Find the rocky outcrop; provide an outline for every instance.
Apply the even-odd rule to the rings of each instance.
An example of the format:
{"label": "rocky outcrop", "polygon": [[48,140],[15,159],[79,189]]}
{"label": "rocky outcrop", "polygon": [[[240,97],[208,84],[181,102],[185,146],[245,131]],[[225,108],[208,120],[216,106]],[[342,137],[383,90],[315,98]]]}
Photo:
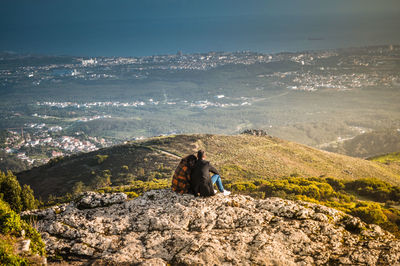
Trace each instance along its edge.
{"label": "rocky outcrop", "polygon": [[49,255],[60,255],[69,260],[91,261],[100,264],[130,264],[163,265],[169,264],[200,265],[284,265],[341,264],[395,265],[400,263],[400,242],[378,226],[365,224],[358,219],[347,215],[339,211],[315,204],[272,198],[257,200],[247,196],[235,195],[225,197],[221,194],[208,198],[196,198],[191,195],[179,195],[169,190],[152,190],[133,200],[128,200],[120,194],[105,195],[90,193],[86,194],[77,202],[42,210],[29,212],[38,218],[37,225],[46,243]]}
{"label": "rocky outcrop", "polygon": [[123,193],[102,194],[93,192],[84,192],[79,198],[76,202],[75,206],[79,209],[87,209],[101,207],[109,206],[114,204],[121,203],[125,202],[127,199],[127,195]]}
{"label": "rocky outcrop", "polygon": [[268,134],[265,130],[259,129],[247,129],[245,130],[240,134],[244,134],[256,136],[268,136]]}

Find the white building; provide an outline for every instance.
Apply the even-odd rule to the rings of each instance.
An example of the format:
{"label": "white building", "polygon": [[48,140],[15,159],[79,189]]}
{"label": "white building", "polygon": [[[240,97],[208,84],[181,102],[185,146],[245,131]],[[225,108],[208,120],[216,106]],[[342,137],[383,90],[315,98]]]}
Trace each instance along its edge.
{"label": "white building", "polygon": [[88,60],[82,59],[81,62],[84,67],[85,66],[93,65],[97,64],[97,62],[96,58],[92,59],[93,58],[89,59],[86,59]]}

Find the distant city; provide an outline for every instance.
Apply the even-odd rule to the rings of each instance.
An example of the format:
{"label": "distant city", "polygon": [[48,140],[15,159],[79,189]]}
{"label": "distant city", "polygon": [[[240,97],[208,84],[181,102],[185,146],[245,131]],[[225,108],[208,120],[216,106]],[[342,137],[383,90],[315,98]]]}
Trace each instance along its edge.
{"label": "distant city", "polygon": [[[0,54],[0,87],[9,92],[11,88],[21,88],[28,92],[32,91],[32,99],[20,106],[28,105],[28,109],[3,106],[2,129],[8,131],[1,148],[7,154],[15,156],[31,165],[43,164],[56,157],[69,155],[79,152],[88,152],[132,139],[138,139],[153,135],[166,135],[186,132],[190,125],[182,125],[160,117],[165,114],[166,108],[173,108],[171,113],[184,111],[188,114],[209,110],[214,115],[212,110],[225,109],[232,113],[236,110],[241,114],[232,117],[243,120],[243,110],[256,110],[260,116],[270,107],[264,103],[276,97],[284,97],[293,92],[314,93],[327,90],[338,92],[369,88],[391,88],[400,86],[400,72],[396,71],[396,63],[399,58],[400,46],[389,45],[372,47],[291,53],[265,54],[250,52],[212,52],[201,54],[185,54],[163,55],[143,57],[58,57],[10,54],[6,53]],[[92,91],[91,87],[82,87],[81,91],[89,96],[75,101],[64,100],[62,95],[56,100],[51,100],[42,90],[51,90],[61,85],[73,88],[81,86],[96,86],[105,82],[109,84],[149,84],[154,87],[160,80],[171,82],[157,84],[157,93],[141,95],[134,97],[124,97],[126,101],[114,100],[96,100],[97,91]],[[222,88],[225,81],[215,82],[219,87],[212,88],[208,85],[197,90],[201,94],[196,97],[186,96],[184,84],[182,89],[167,89],[177,83],[173,75],[184,75],[183,79],[193,83],[191,74],[196,78],[201,73],[211,73],[217,78],[234,71],[249,74],[237,90]],[[239,121],[220,125],[228,133],[242,130],[247,126],[258,125],[262,123],[250,122],[243,123]],[[316,145],[323,146],[327,143],[351,138],[355,136],[347,133]],[[162,129],[155,131],[146,122],[153,116],[159,118],[161,122],[156,122]],[[134,125],[122,130],[120,124],[116,126],[111,123],[122,123],[127,119],[143,126]],[[364,133],[353,128],[371,129],[365,125],[349,125],[346,132]],[[268,123],[261,124],[262,128],[274,129],[279,127],[272,117]],[[279,92],[270,96],[271,87]],[[258,119],[254,116],[249,116],[247,121]],[[94,125],[100,129],[94,133],[92,129]],[[113,96],[111,89],[104,96]],[[129,135],[119,134],[128,131],[134,132]],[[144,132],[142,127],[149,128],[150,132]],[[6,121],[19,121],[8,125]],[[196,80],[196,84],[201,84],[201,80]],[[86,100],[90,97],[94,100]]]}
{"label": "distant city", "polygon": [[[34,86],[46,81],[56,82],[61,78],[68,78],[87,80],[117,80],[127,72],[136,79],[147,79],[150,70],[207,70],[221,66],[234,64],[251,65],[259,63],[266,63],[288,61],[294,62],[304,66],[315,66],[322,60],[339,56],[339,52],[335,49],[325,51],[312,51],[301,53],[264,54],[249,52],[226,53],[222,52],[212,52],[204,54],[183,54],[179,52],[175,55],[164,55],[132,58],[124,57],[73,58],[73,63],[65,64],[53,64],[41,66],[19,66],[14,69],[0,69],[1,86],[9,86],[19,82],[21,78],[28,77]],[[259,78],[271,78],[290,89],[297,90],[315,91],[319,88],[330,88],[342,90],[371,86],[378,84],[387,86],[391,84],[400,82],[398,75],[384,75],[380,72],[370,74],[360,73],[333,73],[343,69],[352,70],[348,66],[369,68],[381,65],[387,60],[390,52],[395,53],[399,51],[399,46],[390,45],[385,48],[371,49],[374,53],[341,57],[337,64],[328,67],[320,66],[317,72],[300,70],[282,73],[278,72],[267,75],[258,75]],[[139,105],[143,102],[136,102],[131,105]],[[0,62],[7,59],[0,56]],[[92,105],[103,104],[107,103],[93,103]],[[119,73],[115,70],[124,70]],[[116,67],[126,66],[122,69]]]}

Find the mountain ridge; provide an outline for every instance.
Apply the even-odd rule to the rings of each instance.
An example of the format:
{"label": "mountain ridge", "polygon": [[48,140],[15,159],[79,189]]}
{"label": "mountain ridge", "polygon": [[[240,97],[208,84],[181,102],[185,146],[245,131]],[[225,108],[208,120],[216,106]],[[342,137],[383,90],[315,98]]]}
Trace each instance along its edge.
{"label": "mountain ridge", "polygon": [[395,165],[390,165],[341,155],[319,150],[300,144],[269,136],[235,135],[212,135],[195,134],[191,135],[178,135],[159,137],[136,141],[103,149],[97,151],[54,160],[46,165],[18,173],[17,177],[21,183],[30,185],[38,196],[45,198],[51,195],[61,196],[72,192],[72,189],[77,182],[81,182],[88,187],[105,178],[110,181],[104,185],[128,185],[136,180],[146,181],[157,180],[167,180],[171,177],[180,157],[193,153],[199,149],[206,150],[209,160],[219,169],[224,180],[229,182],[259,178],[268,179],[292,176],[319,177],[323,176],[349,180],[374,177],[395,185],[400,185],[400,168]]}

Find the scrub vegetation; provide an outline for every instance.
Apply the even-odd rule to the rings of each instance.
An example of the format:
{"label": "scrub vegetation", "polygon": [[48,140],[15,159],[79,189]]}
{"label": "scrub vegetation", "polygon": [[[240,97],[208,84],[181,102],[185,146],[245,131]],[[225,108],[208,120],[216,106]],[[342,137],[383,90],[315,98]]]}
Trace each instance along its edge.
{"label": "scrub vegetation", "polygon": [[[5,265],[26,265],[35,264],[37,259],[34,255],[37,254],[41,256],[45,256],[45,246],[40,235],[30,222],[23,219],[18,213],[22,210],[36,209],[39,203],[33,196],[33,192],[26,184],[22,189],[15,176],[11,172],[5,173],[0,172],[0,264]],[[30,239],[29,252],[24,254],[16,253],[18,244],[25,239]]]}

